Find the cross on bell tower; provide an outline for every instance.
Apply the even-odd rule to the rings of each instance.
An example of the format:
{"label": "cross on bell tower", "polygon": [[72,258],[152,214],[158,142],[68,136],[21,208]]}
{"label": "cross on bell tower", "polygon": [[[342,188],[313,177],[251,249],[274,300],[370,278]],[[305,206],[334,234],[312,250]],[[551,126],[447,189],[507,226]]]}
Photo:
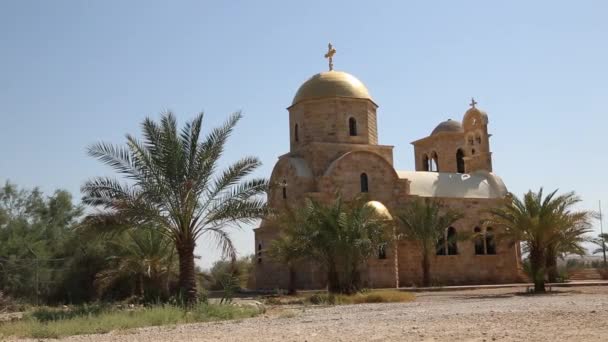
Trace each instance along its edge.
{"label": "cross on bell tower", "polygon": [[477,108],[475,107],[477,103],[473,97],[472,96],[470,106],[473,108]]}

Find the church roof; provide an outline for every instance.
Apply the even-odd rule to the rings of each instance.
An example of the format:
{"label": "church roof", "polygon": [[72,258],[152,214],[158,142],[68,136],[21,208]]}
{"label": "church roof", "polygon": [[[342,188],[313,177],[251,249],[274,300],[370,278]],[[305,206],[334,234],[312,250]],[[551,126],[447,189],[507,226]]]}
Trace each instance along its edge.
{"label": "church roof", "polygon": [[325,98],[336,97],[366,99],[373,101],[369,92],[362,82],[352,75],[345,72],[330,70],[332,71],[318,73],[310,78],[301,85],[293,99],[292,104],[293,105],[305,100]]}
{"label": "church roof", "polygon": [[425,197],[466,198],[480,198],[484,199],[495,198],[501,198],[507,195],[507,189],[501,178],[491,173],[483,171],[479,171],[469,174],[437,172],[405,171],[397,171],[399,178],[410,180],[410,194]]}
{"label": "church roof", "polygon": [[460,122],[450,119],[447,120],[442,122],[438,125],[435,128],[432,132],[431,135],[435,135],[441,132],[462,132],[464,131],[462,126]]}

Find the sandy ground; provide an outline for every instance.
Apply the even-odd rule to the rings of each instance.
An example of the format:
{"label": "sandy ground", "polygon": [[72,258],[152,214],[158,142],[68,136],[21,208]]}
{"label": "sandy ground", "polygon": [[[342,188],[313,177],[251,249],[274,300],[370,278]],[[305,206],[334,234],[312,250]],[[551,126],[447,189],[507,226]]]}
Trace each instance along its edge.
{"label": "sandy ground", "polygon": [[76,336],[64,340],[69,341],[542,341],[608,341],[608,286],[559,289],[557,293],[537,296],[523,295],[520,289],[496,289],[418,293],[416,301],[409,303],[352,305],[319,308],[314,307],[269,308],[268,313],[262,316],[246,320],[195,324],[172,327],[153,327],[101,335]]}

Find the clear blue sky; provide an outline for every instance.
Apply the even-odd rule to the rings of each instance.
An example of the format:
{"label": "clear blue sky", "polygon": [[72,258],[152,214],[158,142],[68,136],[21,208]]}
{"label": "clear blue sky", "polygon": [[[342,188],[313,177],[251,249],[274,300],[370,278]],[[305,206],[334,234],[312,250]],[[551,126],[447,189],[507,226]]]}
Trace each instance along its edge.
{"label": "clear blue sky", "polygon": [[[606,128],[608,124],[608,2],[604,1],[308,1],[5,1],[0,2],[0,182],[8,179],[24,187],[39,186],[47,192],[63,187],[80,199],[79,186],[90,176],[113,174],[108,168],[86,156],[84,147],[100,140],[122,144],[125,132],[137,133],[144,116],[157,117],[165,108],[174,111],[182,122],[205,110],[207,128],[221,123],[232,111],[243,110],[245,116],[229,144],[225,162],[250,154],[259,156],[264,164],[257,175],[268,176],[278,155],[289,151],[287,107],[299,85],[312,75],[328,68],[323,55],[330,40],[336,47],[335,67],[360,77],[380,106],[378,114],[380,144],[395,145],[395,164],[398,169],[413,169],[413,150],[409,142],[428,135],[437,123],[448,118],[461,119],[472,95],[489,114],[495,172],[503,178],[510,190],[517,194],[543,186],[549,189],[576,190],[584,199],[584,207],[596,209],[599,198],[608,203]],[[253,252],[253,234],[249,228],[234,235],[241,254]],[[217,255],[204,245],[198,251],[206,267]]]}

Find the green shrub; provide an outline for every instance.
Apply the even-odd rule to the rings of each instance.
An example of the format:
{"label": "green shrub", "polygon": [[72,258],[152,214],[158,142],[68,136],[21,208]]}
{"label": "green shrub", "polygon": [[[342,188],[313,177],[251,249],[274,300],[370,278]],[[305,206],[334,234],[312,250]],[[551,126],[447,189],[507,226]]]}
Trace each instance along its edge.
{"label": "green shrub", "polygon": [[24,318],[28,318],[43,322],[55,321],[71,319],[77,317],[86,317],[99,316],[102,312],[110,310],[108,304],[91,304],[89,305],[86,304],[77,306],[69,308],[38,307],[27,313]]}
{"label": "green shrub", "polygon": [[0,325],[0,337],[6,337],[11,336],[37,338],[56,338],[67,336],[84,334],[105,333],[115,330],[130,329],[139,327],[233,319],[252,317],[260,313],[259,309],[252,307],[242,307],[231,305],[198,304],[188,310],[173,305],[161,305],[131,310],[121,310],[105,306],[84,306],[65,310],[61,309],[39,308],[26,314],[22,320],[18,321],[5,323]]}

